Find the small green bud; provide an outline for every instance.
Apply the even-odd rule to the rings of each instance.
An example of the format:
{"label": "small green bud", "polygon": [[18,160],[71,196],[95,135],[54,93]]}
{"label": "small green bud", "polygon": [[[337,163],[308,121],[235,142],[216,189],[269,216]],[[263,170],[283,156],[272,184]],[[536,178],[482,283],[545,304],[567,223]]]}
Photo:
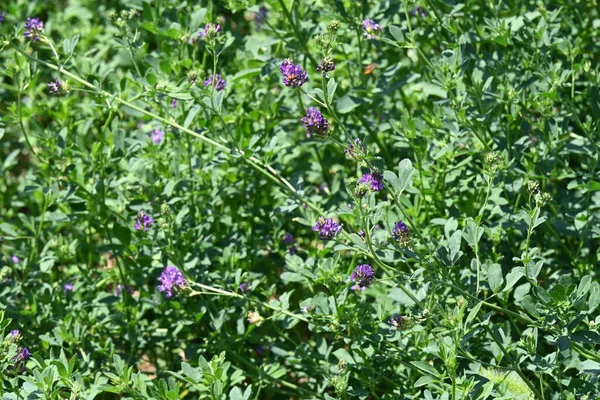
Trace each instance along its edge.
{"label": "small green bud", "polygon": [[138,11],[134,9],[130,9],[128,13],[127,18],[130,20],[139,18],[140,15]]}
{"label": "small green bud", "polygon": [[340,26],[340,25],[339,21],[335,20],[333,20],[328,24],[327,29],[330,32],[335,33],[339,30]]}
{"label": "small green bud", "polygon": [[368,184],[364,183],[361,183],[357,184],[354,190],[354,195],[358,198],[362,198],[370,191],[370,187]]}
{"label": "small green bud", "polygon": [[542,207],[548,203],[552,198],[550,194],[545,192],[543,193],[536,193],[534,196],[534,200],[536,204],[537,207]]}
{"label": "small green bud", "polygon": [[486,154],[484,158],[484,162],[486,170],[492,174],[495,174],[500,167],[502,162],[502,159],[499,153],[495,152],[490,152]]}
{"label": "small green bud", "polygon": [[195,84],[203,79],[203,72],[202,72],[195,70],[190,70],[187,75],[188,81],[190,85],[194,85]]}
{"label": "small green bud", "polygon": [[354,189],[358,183],[358,179],[355,177],[350,177],[347,181],[347,186],[352,189]]}
{"label": "small green bud", "polygon": [[539,183],[536,181],[529,181],[527,184],[527,188],[528,192],[532,195],[539,193]]}
{"label": "small green bud", "polygon": [[324,47],[326,43],[326,39],[324,36],[320,35],[316,35],[314,38],[315,46],[320,49]]}
{"label": "small green bud", "polygon": [[264,318],[260,315],[258,311],[255,310],[248,313],[247,321],[251,324],[256,324],[256,326],[260,326],[264,321]]}

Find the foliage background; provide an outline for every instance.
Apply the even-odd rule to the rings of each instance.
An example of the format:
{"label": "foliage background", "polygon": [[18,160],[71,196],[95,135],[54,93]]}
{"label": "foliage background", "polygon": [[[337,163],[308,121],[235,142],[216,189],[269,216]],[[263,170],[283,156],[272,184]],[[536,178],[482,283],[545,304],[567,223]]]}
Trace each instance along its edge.
{"label": "foliage background", "polygon": [[[330,1],[300,2],[74,1],[20,1],[2,2],[0,172],[0,308],[4,312],[0,391],[4,398],[231,398],[392,398],[525,398],[570,399],[597,398],[600,363],[598,256],[600,185],[598,174],[598,7],[593,1],[407,2]],[[158,277],[167,264],[179,267],[190,280],[231,294],[184,289],[168,300],[157,289]],[[321,58],[313,36],[326,33],[332,19],[341,23],[332,55],[337,68],[324,79],[315,69]],[[318,107],[333,127],[330,138],[307,137],[301,120],[307,106]],[[301,90],[283,87],[278,66],[285,57],[299,62],[311,77]],[[383,171],[385,190],[357,198],[350,183],[373,169]],[[344,223],[344,235],[323,243],[310,228],[321,215],[334,216]],[[348,277],[359,263],[373,265],[377,278],[365,292],[351,291]],[[216,58],[204,39],[189,43],[209,21],[223,26]],[[22,37],[27,17],[38,17],[45,23],[44,40],[30,43]],[[406,247],[394,242],[390,231],[399,219],[410,225],[410,242]],[[369,17],[385,27],[376,41],[364,38],[361,23]],[[203,88],[201,82],[215,70],[228,82],[224,92]],[[348,157],[343,146],[360,137],[368,154],[365,160]],[[108,12],[135,9],[140,15],[119,28]],[[149,232],[133,230],[140,210],[156,218]],[[60,96],[49,95],[47,84],[56,77],[69,84],[70,91]],[[152,129],[165,130],[164,142],[156,146],[149,140]],[[260,325],[248,323],[248,313],[255,310],[268,320]],[[389,323],[395,313],[405,318],[400,330]],[[294,235],[295,255],[283,240],[286,233]],[[16,361],[23,346],[33,353],[27,361]],[[21,330],[18,342],[9,336],[12,329]],[[254,16],[265,7],[266,23]],[[243,282],[252,288],[246,294],[238,289]]]}

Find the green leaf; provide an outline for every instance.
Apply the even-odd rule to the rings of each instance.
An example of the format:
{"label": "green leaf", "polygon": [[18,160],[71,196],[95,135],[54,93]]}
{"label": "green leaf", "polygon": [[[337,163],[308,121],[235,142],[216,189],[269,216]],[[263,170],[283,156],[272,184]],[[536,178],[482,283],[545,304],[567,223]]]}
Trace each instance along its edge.
{"label": "green leaf", "polygon": [[229,393],[229,399],[232,400],[244,400],[244,397],[242,392],[240,388],[236,386],[237,387],[233,387]]}
{"label": "green leaf", "polygon": [[54,256],[44,256],[40,261],[40,272],[45,273],[51,270],[55,263],[56,259]]}
{"label": "green leaf", "polygon": [[463,236],[468,245],[473,249],[475,249],[476,245],[482,237],[484,229],[480,228],[472,219],[466,221],[466,226],[463,232]]}
{"label": "green leaf", "polygon": [[412,184],[412,176],[416,170],[412,165],[411,161],[407,159],[403,159],[398,166],[398,175],[390,171],[384,171],[383,175],[384,179],[388,182],[401,193],[408,187]]}
{"label": "green leaf", "polygon": [[199,112],[200,110],[200,106],[196,105],[190,109],[183,125],[187,129],[191,124]]}
{"label": "green leaf", "polygon": [[131,230],[128,228],[120,224],[115,222],[113,226],[113,235],[120,241],[123,246],[127,246],[130,244],[131,240]]}
{"label": "green leaf", "polygon": [[401,29],[398,27],[394,25],[391,25],[389,28],[390,33],[394,38],[396,41],[400,42],[404,42],[405,40],[404,35]]}
{"label": "green leaf", "polygon": [[472,308],[467,317],[464,324],[465,328],[466,329],[467,329],[471,328],[471,323],[477,316],[482,306],[483,302],[479,302]]}
{"label": "green leaf", "polygon": [[537,308],[537,304],[533,297],[530,295],[525,295],[521,301],[521,304],[526,311],[531,315],[536,318],[538,318],[542,315],[538,312]]}
{"label": "green leaf", "polygon": [[506,279],[506,285],[504,289],[503,288],[503,292],[509,291],[524,275],[525,277],[524,268],[522,267],[515,267],[507,274]]}
{"label": "green leaf", "polygon": [[527,276],[531,279],[536,279],[540,272],[543,265],[543,261],[540,261],[536,262],[530,261],[528,265],[527,272]]}
{"label": "green leaf", "polygon": [[201,380],[203,375],[201,372],[198,368],[194,368],[189,364],[185,362],[182,362],[181,367],[182,365],[182,370],[184,374],[198,384]]}
{"label": "green leaf", "polygon": [[453,264],[461,257],[463,253],[460,249],[462,234],[461,230],[457,230],[450,238],[449,243],[450,257]]}
{"label": "green leaf", "polygon": [[600,182],[594,181],[593,180],[588,182],[587,189],[588,192],[596,191],[600,190]]}
{"label": "green leaf", "polygon": [[345,114],[350,112],[364,102],[360,98],[347,95],[337,100],[336,104],[336,108],[340,114]]}
{"label": "green leaf", "polygon": [[571,340],[575,342],[590,344],[600,344],[600,335],[596,332],[585,330],[577,331],[570,335]]}
{"label": "green leaf", "polygon": [[428,375],[424,375],[426,376],[422,376],[415,382],[414,387],[420,387],[425,386],[435,381],[436,381],[436,379]]}
{"label": "green leaf", "polygon": [[401,191],[412,185],[412,176],[416,171],[414,167],[412,166],[412,162],[408,159],[403,159],[398,166],[398,176],[400,183],[401,187]]}
{"label": "green leaf", "polygon": [[600,283],[594,281],[591,285],[590,290],[589,303],[588,307],[588,312],[591,313],[597,308],[600,303]]}
{"label": "green leaf", "polygon": [[437,378],[441,378],[441,374],[437,371],[437,369],[428,363],[421,361],[411,361],[410,363],[423,372],[424,372]]}
{"label": "green leaf", "polygon": [[488,270],[487,276],[489,288],[496,294],[500,289],[504,281],[503,272],[501,266],[498,264],[492,264]]}
{"label": "green leaf", "polygon": [[337,86],[336,80],[332,78],[331,77],[327,83],[327,92],[328,102],[330,105],[333,99]]}
{"label": "green leaf", "polygon": [[339,348],[333,352],[333,356],[334,354],[339,360],[343,360],[347,362],[350,366],[356,364],[355,360],[354,359],[345,349],[341,348]]}

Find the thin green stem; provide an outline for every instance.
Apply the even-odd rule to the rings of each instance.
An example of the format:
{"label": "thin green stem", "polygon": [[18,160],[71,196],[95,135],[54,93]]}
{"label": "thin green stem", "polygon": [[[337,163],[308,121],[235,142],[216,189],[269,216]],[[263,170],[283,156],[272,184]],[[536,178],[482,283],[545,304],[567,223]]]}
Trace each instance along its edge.
{"label": "thin green stem", "polygon": [[522,371],[518,363],[513,359],[500,340],[498,339],[487,325],[482,325],[483,327],[498,346],[502,352],[509,361],[513,369],[521,378],[527,385],[537,398],[540,399],[543,397],[535,385]]}
{"label": "thin green stem", "polygon": [[[208,292],[217,293],[217,294],[232,297],[243,299],[256,304],[284,314],[307,323],[311,323],[308,319],[302,316],[277,307],[271,305],[271,304],[254,299],[253,298],[244,296],[238,293],[228,291],[216,288],[210,286],[195,282],[189,282],[191,285],[199,287],[203,289]],[[197,294],[197,293],[192,292],[192,295]]]}
{"label": "thin green stem", "polygon": [[314,58],[308,48],[306,39],[302,37],[302,36],[295,22],[291,13],[287,8],[283,0],[278,0],[280,6],[286,18],[292,27],[294,34],[300,45],[303,48],[305,56],[309,59],[312,64],[316,66],[318,63]]}

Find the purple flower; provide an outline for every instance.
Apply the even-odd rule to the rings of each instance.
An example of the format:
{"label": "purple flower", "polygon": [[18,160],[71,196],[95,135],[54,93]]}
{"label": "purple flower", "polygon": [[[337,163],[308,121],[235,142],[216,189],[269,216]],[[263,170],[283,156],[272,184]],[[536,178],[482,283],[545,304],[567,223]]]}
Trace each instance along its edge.
{"label": "purple flower", "polygon": [[348,147],[344,150],[345,152],[349,157],[357,159],[362,157],[364,154],[362,143],[362,142],[359,138],[355,138],[354,141],[350,141]]}
{"label": "purple flower", "polygon": [[[220,74],[216,74],[214,77],[216,77],[214,85],[215,89],[218,91],[224,90],[227,84],[225,80],[223,80]],[[206,87],[210,85],[212,86],[213,84],[213,76],[210,76],[204,83],[204,87]]]}
{"label": "purple flower", "polygon": [[368,19],[367,19],[363,21],[362,28],[365,32],[363,33],[364,37],[370,40],[374,40],[378,38],[375,34],[383,32],[383,28],[372,20]]}
{"label": "purple flower", "polygon": [[0,12],[0,22],[1,24],[4,20],[4,16],[2,12]]}
{"label": "purple flower", "polygon": [[250,288],[248,284],[244,282],[239,285],[238,288],[242,293],[246,293],[250,291]]}
{"label": "purple flower", "polygon": [[324,137],[327,136],[329,129],[329,124],[326,118],[323,117],[321,113],[318,109],[313,107],[306,108],[306,116],[301,119],[307,131],[306,136],[308,139],[313,134],[320,137]]}
{"label": "purple flower", "polygon": [[289,247],[288,251],[290,255],[294,255],[297,251],[297,249],[295,245],[293,245]]}
{"label": "purple flower", "polygon": [[335,222],[332,218],[325,219],[324,217],[320,217],[312,228],[313,231],[318,232],[321,239],[324,240],[328,240],[332,239],[342,231],[343,224],[339,224]]}
{"label": "purple flower", "polygon": [[153,129],[151,133],[151,139],[153,143],[153,144],[157,145],[161,143],[164,139],[164,135],[165,135],[164,131],[163,131],[159,129]]}
{"label": "purple flower", "polygon": [[44,23],[38,18],[27,18],[27,22],[25,24],[25,28],[24,37],[31,40],[36,41],[40,41],[40,35],[44,29]]}
{"label": "purple flower", "polygon": [[217,36],[221,31],[221,26],[217,24],[209,23],[210,24],[206,24],[204,28],[199,32],[199,36],[202,37],[209,38],[213,38]]}
{"label": "purple flower", "polygon": [[266,7],[262,6],[261,6],[258,13],[254,13],[256,31],[260,31],[265,22],[265,21],[268,17],[268,11]]}
{"label": "purple flower", "polygon": [[125,288],[127,292],[133,295],[134,291],[131,287],[127,285],[127,286],[120,284],[119,283],[116,287],[116,289],[114,295],[119,297],[122,292]]}
{"label": "purple flower", "polygon": [[20,260],[19,259],[17,256],[12,256],[11,259],[11,261],[15,264],[19,263]]}
{"label": "purple flower", "polygon": [[25,347],[26,348],[22,348],[21,353],[19,356],[19,361],[27,360],[31,355],[30,351]]}
{"label": "purple flower", "polygon": [[327,72],[329,72],[335,70],[335,64],[331,58],[329,57],[324,57],[321,61],[321,62],[316,68],[318,72],[321,72],[322,76],[325,77],[327,76]]}
{"label": "purple flower", "polygon": [[283,61],[280,67],[280,70],[283,76],[282,83],[286,86],[292,88],[296,88],[301,86],[308,81],[308,77],[307,73],[303,70],[299,64],[297,65],[292,62],[294,61],[286,57]]}
{"label": "purple flower", "polygon": [[291,244],[294,240],[294,238],[292,234],[290,233],[286,233],[284,236],[283,240],[285,244]]}
{"label": "purple flower", "polygon": [[178,105],[178,103],[177,99],[172,98],[170,104],[171,108],[176,108]]}
{"label": "purple flower", "polygon": [[58,94],[60,91],[60,87],[61,83],[59,79],[57,78],[56,77],[53,81],[48,84],[47,84],[49,92],[53,94]]}
{"label": "purple flower", "polygon": [[415,16],[419,16],[424,17],[427,15],[426,10],[422,7],[418,5],[411,11],[411,15]]}
{"label": "purple flower", "polygon": [[410,320],[398,314],[393,314],[389,322],[390,325],[394,328],[398,330],[402,330],[403,328],[407,327],[409,321]]}
{"label": "purple flower", "polygon": [[65,283],[63,286],[63,289],[65,293],[69,291],[73,291],[74,287],[74,285],[69,283]]}
{"label": "purple flower", "polygon": [[372,173],[365,174],[359,181],[359,183],[363,183],[369,185],[371,190],[374,191],[379,191],[383,190],[384,187],[382,179],[382,175],[376,172],[370,172]]}
{"label": "purple flower", "polygon": [[407,237],[409,232],[408,226],[403,222],[402,221],[398,221],[394,226],[392,232],[393,236],[396,241],[401,241],[402,239]]}
{"label": "purple flower", "polygon": [[139,230],[143,229],[144,231],[148,231],[150,227],[154,222],[154,219],[150,216],[146,214],[142,211],[140,211],[137,216],[137,220],[135,225],[134,226],[134,230]]}
{"label": "purple flower", "polygon": [[174,289],[181,289],[187,287],[187,282],[185,278],[179,269],[173,266],[167,266],[161,274],[159,278],[161,285],[158,286],[158,290],[161,292],[165,292],[167,298],[172,297]]}
{"label": "purple flower", "polygon": [[15,337],[19,335],[20,333],[21,332],[17,329],[13,330],[12,329],[10,333],[12,337]]}
{"label": "purple flower", "polygon": [[370,265],[366,264],[361,264],[363,265],[358,265],[350,276],[350,280],[356,284],[350,288],[353,290],[357,290],[364,291],[366,287],[368,287],[371,283],[374,278],[374,272]]}

